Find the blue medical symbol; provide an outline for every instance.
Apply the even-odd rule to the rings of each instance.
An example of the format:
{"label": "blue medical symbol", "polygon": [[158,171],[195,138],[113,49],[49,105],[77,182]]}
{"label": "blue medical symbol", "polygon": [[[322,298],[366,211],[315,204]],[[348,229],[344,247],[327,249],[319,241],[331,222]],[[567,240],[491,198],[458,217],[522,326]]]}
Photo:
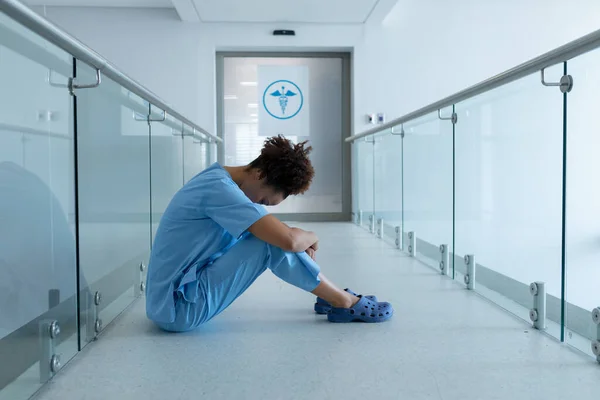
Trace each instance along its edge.
{"label": "blue medical symbol", "polygon": [[[279,80],[270,84],[266,89],[263,95],[263,105],[265,109],[272,117],[283,120],[292,118],[298,114],[303,107],[304,97],[301,90],[296,84],[288,80]],[[279,110],[272,112],[267,104],[267,95],[278,100],[278,103],[281,114],[277,115]],[[299,96],[299,100],[295,106],[290,113],[288,111],[289,99],[294,97]],[[273,89],[277,89],[274,92]]]}
{"label": "blue medical symbol", "polygon": [[281,86],[281,91],[277,90],[277,91],[271,93],[270,95],[275,97],[279,97],[279,102],[282,112],[283,115],[285,115],[285,110],[287,106],[288,102],[288,97],[296,96],[298,94],[289,90],[285,91],[285,86]]}

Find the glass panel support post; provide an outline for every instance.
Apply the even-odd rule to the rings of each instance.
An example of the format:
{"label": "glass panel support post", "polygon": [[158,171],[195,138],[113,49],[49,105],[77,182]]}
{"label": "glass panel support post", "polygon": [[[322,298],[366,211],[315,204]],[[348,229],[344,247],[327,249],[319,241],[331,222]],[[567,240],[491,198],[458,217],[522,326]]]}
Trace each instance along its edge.
{"label": "glass panel support post", "polygon": [[540,281],[531,283],[529,287],[530,293],[533,297],[533,307],[529,313],[530,319],[533,323],[533,328],[540,330],[546,330],[546,294],[545,283]]}
{"label": "glass panel support post", "polygon": [[102,300],[102,293],[97,290],[93,296],[89,291],[86,297],[86,308],[87,312],[86,325],[86,341],[89,342],[97,339],[98,334],[102,329],[103,326],[102,321],[99,317],[99,312],[98,308]]}
{"label": "glass panel support post", "polygon": [[377,237],[379,238],[383,238],[384,236],[384,222],[383,218],[379,218],[377,221]]}
{"label": "glass panel support post", "polygon": [[595,333],[595,340],[592,340],[592,351],[596,358],[599,364],[600,362],[600,307],[596,307],[592,312],[592,320],[596,326]]}
{"label": "glass panel support post", "polygon": [[474,254],[470,254],[464,256],[464,261],[466,268],[466,273],[464,277],[464,282],[466,285],[468,290],[475,290],[476,272],[476,263]]}
{"label": "glass panel support post", "polygon": [[395,229],[395,233],[396,237],[395,238],[395,242],[396,248],[402,250],[403,246],[402,234],[402,230],[400,226],[396,226]]}
{"label": "glass panel support post", "polygon": [[40,383],[44,383],[51,379],[58,371],[61,367],[60,355],[56,354],[56,348],[55,341],[60,334],[60,327],[57,320],[42,320],[39,324],[39,334],[40,344],[39,373]]}
{"label": "glass panel support post", "polygon": [[135,297],[140,297],[145,291],[144,271],[146,270],[146,265],[142,261],[140,264],[135,266],[134,273],[134,284],[133,288]]}
{"label": "glass panel support post", "polygon": [[450,260],[449,253],[449,249],[447,244],[441,244],[440,247],[441,258],[439,266],[441,274],[443,275],[447,275],[448,273],[449,264]]}
{"label": "glass panel support post", "polygon": [[375,233],[375,216],[373,215],[369,215],[369,232],[371,233]]}
{"label": "glass panel support post", "polygon": [[408,253],[411,257],[415,257],[417,249],[416,248],[417,243],[416,234],[414,231],[412,231],[408,233],[409,244],[408,247]]}
{"label": "glass panel support post", "polygon": [[357,214],[357,224],[358,226],[362,226],[363,220],[363,211],[361,210],[359,210]]}

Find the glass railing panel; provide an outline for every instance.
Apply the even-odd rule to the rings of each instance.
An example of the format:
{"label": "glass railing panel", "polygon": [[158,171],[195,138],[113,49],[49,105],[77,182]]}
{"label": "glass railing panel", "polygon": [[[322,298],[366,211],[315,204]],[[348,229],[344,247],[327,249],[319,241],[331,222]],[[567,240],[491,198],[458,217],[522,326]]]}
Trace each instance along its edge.
{"label": "glass railing panel", "polygon": [[[599,353],[593,356],[600,356],[600,320],[593,321],[592,311],[600,307],[600,269],[597,264],[600,257],[600,246],[598,230],[600,223],[600,208],[598,204],[600,188],[595,181],[596,174],[600,169],[600,137],[598,133],[600,129],[600,121],[597,116],[598,96],[600,89],[600,50],[596,50],[568,61],[568,74],[572,75],[574,80],[573,90],[567,95],[568,105],[566,132],[568,138],[567,147],[566,246],[566,323],[566,342],[592,355],[591,341]],[[600,316],[600,309],[595,314]]]}
{"label": "glass railing panel", "polygon": [[[404,220],[404,249],[432,267],[439,268],[442,257],[440,246],[445,245],[448,251],[452,251],[453,228],[453,122],[447,118],[451,118],[453,110],[449,108],[441,111],[442,120],[437,112],[404,124],[403,154]],[[444,263],[445,273],[452,274],[451,266]],[[414,244],[411,237],[414,233]]]}
{"label": "glass railing panel", "polygon": [[385,132],[374,137],[375,164],[374,168],[375,234],[400,248],[401,242],[402,210],[402,165],[403,159],[402,150],[403,136],[399,127]]}
{"label": "glass railing panel", "polygon": [[[106,77],[98,88],[77,90],[78,186],[79,206],[80,284],[81,291],[80,318],[81,339],[84,344],[94,339],[99,332],[141,294],[142,273],[139,265],[147,263],[151,242],[150,207],[150,133],[147,119],[149,104]],[[95,72],[85,64],[77,62],[77,81],[83,83],[95,82]]]}
{"label": "glass railing panel", "polygon": [[203,134],[198,134],[185,125],[184,130],[183,144],[184,160],[184,182],[188,181],[208,167],[209,159],[209,140]]}
{"label": "glass railing panel", "polygon": [[351,219],[353,223],[358,224],[359,222],[359,173],[360,161],[358,157],[359,153],[359,147],[358,142],[354,141],[350,143],[351,147],[351,196],[352,200],[351,205]]}
{"label": "glass railing panel", "polygon": [[[454,269],[460,272],[460,280],[467,270],[466,255],[474,255],[474,260],[468,259],[475,268],[475,279],[470,278],[475,290],[523,319],[530,321],[529,312],[533,305],[530,284],[537,281],[545,283],[549,332],[556,337],[561,335],[561,244],[563,99],[559,89],[542,86],[540,75],[536,73],[456,105],[458,120],[456,127],[456,256]],[[546,69],[546,79],[559,79],[562,75],[562,65]]]}
{"label": "glass railing panel", "polygon": [[20,400],[28,398],[59,369],[59,365],[67,362],[78,351],[77,318],[77,280],[75,224],[73,101],[65,85],[72,70],[72,57],[0,13],[0,361],[0,399]]}
{"label": "glass railing panel", "polygon": [[354,177],[355,183],[353,195],[353,200],[355,203],[355,220],[360,226],[371,229],[371,221],[374,221],[374,146],[373,137],[369,137],[357,141],[353,143],[353,153]]}
{"label": "glass railing panel", "polygon": [[170,117],[155,107],[151,107],[152,112],[150,116],[151,140],[151,187],[153,239],[162,216],[174,194],[183,186],[184,177],[183,154],[183,140],[181,122]]}

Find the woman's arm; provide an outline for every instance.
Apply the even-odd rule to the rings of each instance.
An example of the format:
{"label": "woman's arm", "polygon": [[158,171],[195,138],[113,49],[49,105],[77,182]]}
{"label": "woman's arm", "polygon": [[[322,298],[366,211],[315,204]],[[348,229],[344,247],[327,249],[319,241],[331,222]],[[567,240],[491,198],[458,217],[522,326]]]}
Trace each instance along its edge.
{"label": "woman's arm", "polygon": [[263,241],[287,251],[296,253],[303,252],[318,242],[318,239],[315,233],[296,228],[290,228],[275,217],[271,215],[267,215],[252,225],[248,230],[255,236]]}

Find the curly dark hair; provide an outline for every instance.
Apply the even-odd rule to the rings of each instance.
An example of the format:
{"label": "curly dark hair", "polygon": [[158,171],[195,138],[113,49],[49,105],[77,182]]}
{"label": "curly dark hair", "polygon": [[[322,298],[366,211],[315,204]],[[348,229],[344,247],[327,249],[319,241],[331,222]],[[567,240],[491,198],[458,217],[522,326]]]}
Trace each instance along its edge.
{"label": "curly dark hair", "polygon": [[307,141],[295,144],[281,135],[267,139],[261,152],[260,156],[250,163],[248,168],[260,170],[260,178],[266,180],[266,184],[272,187],[279,192],[283,193],[286,198],[290,195],[304,194],[308,189],[314,176],[314,169],[308,156],[312,150],[312,146],[307,146]]}

